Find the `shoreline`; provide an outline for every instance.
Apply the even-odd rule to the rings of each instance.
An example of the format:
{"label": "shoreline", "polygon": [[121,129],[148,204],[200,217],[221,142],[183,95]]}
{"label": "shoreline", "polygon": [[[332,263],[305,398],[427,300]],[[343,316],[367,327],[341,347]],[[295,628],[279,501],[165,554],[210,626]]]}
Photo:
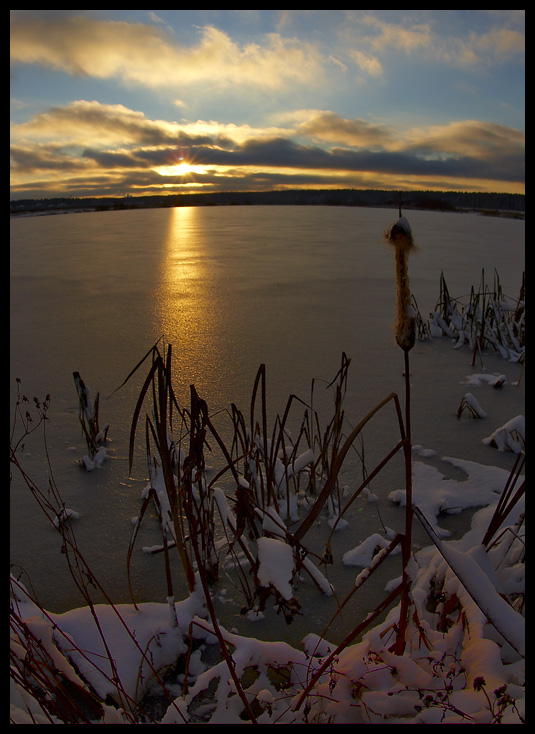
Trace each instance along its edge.
{"label": "shoreline", "polygon": [[[14,219],[44,216],[51,216],[78,213],[135,210],[143,209],[172,208],[183,206],[205,207],[210,206],[222,207],[235,206],[250,206],[247,204],[187,204],[183,205],[118,207],[113,206],[107,207],[82,207],[43,209],[34,210],[30,209],[10,212],[10,219]],[[469,214],[477,214],[481,216],[525,220],[525,212],[506,210],[462,209],[454,209],[450,210],[435,210],[444,213]],[[278,204],[277,206],[340,206],[333,204],[314,204],[310,205],[300,204]],[[433,211],[425,208],[412,207],[406,206],[405,209],[409,211]],[[377,207],[371,207],[348,205],[341,205],[350,208],[392,208],[387,206]],[[256,206],[274,206],[269,204],[259,204]]]}
{"label": "shoreline", "polygon": [[397,210],[400,205],[405,212],[411,210],[478,214],[489,216],[525,219],[525,194],[425,191],[399,191],[338,189],[340,190],[327,190],[242,191],[159,195],[104,197],[55,197],[40,199],[19,199],[10,201],[10,217],[82,212],[87,211],[107,211],[202,206],[314,206],[392,209]]}

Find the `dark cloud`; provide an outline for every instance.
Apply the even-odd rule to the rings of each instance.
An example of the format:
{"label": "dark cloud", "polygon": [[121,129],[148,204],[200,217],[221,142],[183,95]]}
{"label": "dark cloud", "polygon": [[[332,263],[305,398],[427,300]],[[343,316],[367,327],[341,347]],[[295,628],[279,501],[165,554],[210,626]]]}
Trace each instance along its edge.
{"label": "dark cloud", "polygon": [[130,168],[137,169],[144,166],[144,162],[132,152],[114,151],[90,149],[88,148],[82,152],[82,157],[91,161],[101,168],[112,171],[118,169]]}
{"label": "dark cloud", "polygon": [[449,156],[428,153],[360,150],[356,151],[346,148],[335,148],[328,150],[315,146],[305,146],[284,138],[268,140],[251,140],[233,151],[194,146],[189,149],[194,160],[205,165],[212,165],[244,167],[263,166],[270,168],[294,168],[306,170],[333,170],[349,172],[373,172],[384,174],[456,177],[461,178],[489,178],[499,180],[520,182],[524,180],[525,168],[524,155],[494,157],[491,161],[471,156]]}
{"label": "dark cloud", "polygon": [[79,170],[82,164],[79,159],[65,154],[55,145],[50,146],[26,147],[16,145],[12,145],[10,149],[10,159],[11,167],[13,171],[29,173],[40,170],[61,171],[74,171]]}
{"label": "dark cloud", "polygon": [[210,145],[198,145],[199,137],[179,135],[174,137],[172,145],[113,150],[107,149],[86,148],[80,153],[70,153],[56,144],[33,146],[13,145],[11,149],[12,167],[20,173],[41,170],[75,171],[81,166],[93,165],[103,170],[109,170],[111,176],[123,169],[141,170],[177,164],[183,159],[208,167],[222,166],[237,169],[244,168],[295,169],[306,171],[390,174],[396,175],[494,179],[498,181],[523,182],[525,174],[525,157],[519,150],[512,153],[498,151],[484,158],[471,155],[450,155],[434,152],[430,147],[414,146],[408,151],[360,150],[338,147],[328,149],[300,144],[287,138],[253,139],[231,149],[217,147],[206,135],[201,139],[210,141]]}

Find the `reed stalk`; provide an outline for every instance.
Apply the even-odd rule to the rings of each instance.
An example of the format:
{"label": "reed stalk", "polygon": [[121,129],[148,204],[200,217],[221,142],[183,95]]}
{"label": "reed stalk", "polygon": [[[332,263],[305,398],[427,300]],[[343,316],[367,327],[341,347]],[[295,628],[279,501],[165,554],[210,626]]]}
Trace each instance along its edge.
{"label": "reed stalk", "polygon": [[103,445],[105,445],[109,428],[109,424],[105,424],[101,431],[99,424],[99,393],[97,393],[94,400],[91,399],[90,390],[86,385],[78,372],[73,372],[73,376],[79,400],[79,419],[84,437],[87,445],[90,459],[93,459],[96,454]]}

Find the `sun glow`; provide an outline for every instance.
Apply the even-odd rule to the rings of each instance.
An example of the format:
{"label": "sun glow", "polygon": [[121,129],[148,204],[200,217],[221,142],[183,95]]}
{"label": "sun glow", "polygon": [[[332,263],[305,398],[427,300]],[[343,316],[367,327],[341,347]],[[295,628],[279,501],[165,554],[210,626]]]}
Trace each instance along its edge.
{"label": "sun glow", "polygon": [[160,166],[155,169],[161,176],[187,176],[193,174],[200,174],[204,173],[204,168],[203,166],[190,163],[184,160],[182,160],[178,163],[170,165]]}

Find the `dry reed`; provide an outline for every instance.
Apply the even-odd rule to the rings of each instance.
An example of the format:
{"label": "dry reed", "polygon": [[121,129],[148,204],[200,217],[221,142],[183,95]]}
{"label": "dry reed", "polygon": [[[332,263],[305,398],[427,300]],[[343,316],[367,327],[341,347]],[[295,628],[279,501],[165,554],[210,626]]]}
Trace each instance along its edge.
{"label": "dry reed", "polygon": [[482,270],[478,288],[472,286],[467,301],[465,297],[451,297],[443,272],[440,278],[439,296],[434,310],[430,315],[430,331],[437,336],[445,335],[456,340],[454,348],[458,349],[467,344],[473,355],[472,365],[475,365],[477,356],[483,365],[483,351],[489,347],[509,361],[524,363],[525,353],[525,281],[523,272],[519,296],[515,298],[507,296],[503,291],[498,274],[495,270],[492,286],[486,282],[485,271]]}

